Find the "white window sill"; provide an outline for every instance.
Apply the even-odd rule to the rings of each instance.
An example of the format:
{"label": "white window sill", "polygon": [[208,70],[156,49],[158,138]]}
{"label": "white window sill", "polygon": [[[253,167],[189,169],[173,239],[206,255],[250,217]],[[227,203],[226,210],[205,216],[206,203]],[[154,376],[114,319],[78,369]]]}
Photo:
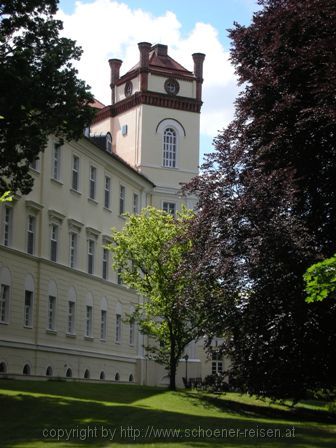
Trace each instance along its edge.
{"label": "white window sill", "polygon": [[66,337],[71,338],[76,338],[77,337],[75,333],[66,333]]}
{"label": "white window sill", "polygon": [[91,342],[95,340],[94,339],[92,336],[84,336],[84,340],[91,341]]}
{"label": "white window sill", "polygon": [[33,329],[33,326],[31,325],[24,325],[23,327],[26,329]]}
{"label": "white window sill", "polygon": [[70,188],[70,192],[75,194],[78,195],[82,195],[82,192],[78,190],[76,190],[72,188]]}
{"label": "white window sill", "polygon": [[93,198],[88,197],[88,201],[96,205],[98,205],[98,201]]}
{"label": "white window sill", "polygon": [[104,206],[103,209],[105,211],[109,213],[112,213],[112,210],[111,209]]}
{"label": "white window sill", "polygon": [[46,329],[46,333],[52,335],[57,335],[57,331],[52,329]]}
{"label": "white window sill", "polygon": [[61,186],[63,186],[63,182],[61,180],[51,177],[51,181]]}

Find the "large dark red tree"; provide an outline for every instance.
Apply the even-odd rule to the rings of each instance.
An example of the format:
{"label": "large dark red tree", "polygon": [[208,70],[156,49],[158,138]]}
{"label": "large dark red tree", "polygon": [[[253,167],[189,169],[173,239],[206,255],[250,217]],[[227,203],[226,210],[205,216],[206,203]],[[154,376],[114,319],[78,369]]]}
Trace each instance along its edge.
{"label": "large dark red tree", "polygon": [[262,10],[255,14],[249,27],[237,25],[229,32],[232,40],[231,58],[243,89],[236,103],[235,120],[214,140],[215,152],[208,157],[201,175],[187,187],[198,194],[200,211],[192,231],[195,243],[193,256],[188,259],[194,276],[202,285],[217,284],[222,294],[208,297],[206,334],[226,335],[225,349],[232,359],[231,376],[240,387],[252,393],[277,397],[301,397],[310,389],[335,387],[336,340],[335,335],[336,307],[334,301],[311,305],[305,303],[303,273],[312,263],[336,252],[336,82],[336,0],[261,0]]}
{"label": "large dark red tree", "polygon": [[77,72],[73,65],[73,60],[79,59],[82,51],[72,40],[59,36],[63,24],[54,18],[57,8],[58,0],[13,0],[9,1],[0,1],[0,193],[7,190],[27,193],[32,189],[33,180],[29,173],[29,165],[45,147],[49,135],[53,134],[60,138],[77,139],[81,136],[84,127],[88,125],[92,117],[93,111],[88,105],[93,99],[86,84],[77,78]]}

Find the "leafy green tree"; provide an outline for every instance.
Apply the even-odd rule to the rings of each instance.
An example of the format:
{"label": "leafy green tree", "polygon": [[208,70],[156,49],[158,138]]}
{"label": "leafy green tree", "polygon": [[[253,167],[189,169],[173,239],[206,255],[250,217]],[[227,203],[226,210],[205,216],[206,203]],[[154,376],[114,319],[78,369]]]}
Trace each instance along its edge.
{"label": "leafy green tree", "polygon": [[11,202],[13,199],[11,192],[8,191],[6,192],[0,196],[0,203],[7,202]]}
{"label": "leafy green tree", "polygon": [[78,139],[92,118],[93,111],[89,104],[93,98],[87,85],[77,78],[77,72],[71,61],[79,59],[82,51],[72,40],[60,37],[59,33],[62,29],[62,23],[54,19],[54,15],[57,11],[57,0],[12,0],[10,1],[0,1],[0,174],[0,193],[8,190],[15,192],[19,190],[25,194],[32,190],[33,180],[29,173],[29,164],[35,160],[46,145],[48,136],[52,134],[61,139]]}
{"label": "leafy green tree", "polygon": [[329,297],[335,298],[336,286],[336,253],[335,255],[323,261],[316,263],[309,268],[308,269],[304,276],[304,278],[306,285],[306,291],[308,295],[306,301],[309,303],[317,301],[321,301]]}
{"label": "leafy green tree", "polygon": [[174,390],[176,386],[175,381],[177,367],[186,345],[198,335],[197,307],[193,305],[191,297],[186,295],[188,279],[177,275],[180,269],[183,256],[191,248],[191,240],[184,237],[192,214],[186,210],[174,217],[170,214],[152,207],[147,207],[138,215],[127,215],[127,222],[121,231],[113,230],[112,235],[113,242],[108,246],[113,255],[113,267],[120,272],[123,282],[129,287],[133,289],[144,298],[143,303],[139,304],[132,318],[137,322],[142,333],[149,336],[149,343],[146,348],[148,352],[152,353],[155,360],[167,368],[170,378],[170,389]]}
{"label": "leafy green tree", "polygon": [[203,283],[218,282],[222,289],[216,300],[209,301],[206,333],[226,336],[224,348],[231,358],[231,375],[241,388],[252,393],[276,397],[303,397],[307,390],[335,387],[336,336],[335,331],[336,301],[326,300],[317,304],[307,304],[303,275],[309,266],[336,253],[336,190],[333,186],[336,176],[336,111],[336,56],[334,43],[336,39],[336,0],[261,0],[262,9],[256,13],[250,26],[235,25],[230,34],[232,41],[231,58],[243,89],[236,103],[236,113],[233,121],[215,140],[215,152],[208,157],[201,174],[188,188],[199,196],[199,211],[191,231],[194,255],[189,254],[186,263],[193,272],[195,280],[202,278]]}

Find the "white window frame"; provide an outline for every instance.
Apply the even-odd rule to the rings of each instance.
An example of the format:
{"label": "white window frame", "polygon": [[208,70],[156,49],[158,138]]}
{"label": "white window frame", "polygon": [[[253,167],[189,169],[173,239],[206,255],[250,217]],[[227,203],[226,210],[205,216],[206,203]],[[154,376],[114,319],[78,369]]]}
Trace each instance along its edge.
{"label": "white window frame", "polygon": [[97,174],[97,169],[95,166],[91,165],[90,164],[89,171],[89,198],[93,200],[96,200],[96,192]]}
{"label": "white window frame", "polygon": [[108,249],[103,247],[102,267],[102,278],[106,280],[108,279],[109,275],[108,276],[109,262],[109,251]]}
{"label": "white window frame", "polygon": [[67,330],[67,334],[72,335],[76,334],[75,333],[75,327],[76,307],[76,302],[73,300],[68,299],[68,315]]}
{"label": "white window frame", "polygon": [[[24,300],[24,326],[30,328],[32,327],[33,314],[33,310],[34,292],[26,289],[25,291]],[[29,303],[27,303],[27,298],[29,298]]]}
{"label": "white window frame", "polygon": [[107,312],[105,309],[101,309],[101,322],[100,335],[100,339],[104,341],[106,340],[107,332]]}
{"label": "white window frame", "polygon": [[74,231],[70,231],[69,234],[69,265],[72,269],[77,267],[78,255],[78,233]]}
{"label": "white window frame", "polygon": [[120,343],[121,341],[121,314],[117,313],[116,316],[116,324],[115,341],[116,343]]}
{"label": "white window frame", "polygon": [[92,332],[93,314],[93,306],[91,305],[86,305],[86,319],[85,332],[85,336],[91,338],[92,336]]}
{"label": "white window frame", "polygon": [[134,214],[138,214],[140,210],[139,205],[139,194],[135,193],[133,193],[133,212]]}
{"label": "white window frame", "polygon": [[87,272],[90,274],[94,274],[95,268],[95,256],[96,242],[94,239],[90,238],[88,238],[87,243]]}
{"label": "white window frame", "polygon": [[9,317],[9,312],[10,292],[10,285],[5,283],[1,283],[0,294],[0,323],[8,323]]}
{"label": "white window frame", "polygon": [[72,161],[72,168],[71,183],[71,189],[78,192],[80,188],[80,157],[75,154],[73,154]]}
{"label": "white window frame", "polygon": [[52,154],[52,178],[55,180],[60,181],[61,179],[61,164],[62,154],[61,145],[56,143],[54,143]]}
{"label": "white window frame", "polygon": [[134,346],[135,342],[135,321],[134,319],[130,319],[129,326],[129,344],[132,346]]}
{"label": "white window frame", "polygon": [[176,168],[177,164],[177,142],[178,136],[177,132],[174,128],[169,126],[164,130],[163,135],[163,140],[162,149],[163,153],[162,162],[162,166],[165,168]]}
{"label": "white window frame", "polygon": [[5,205],[4,207],[3,228],[3,242],[4,246],[10,247],[12,243],[13,223],[13,209],[11,206]]}
{"label": "white window frame", "polygon": [[33,214],[28,214],[27,219],[27,248],[26,246],[27,253],[33,255],[35,252],[36,231],[36,216],[32,215]]}
{"label": "white window frame", "polygon": [[105,174],[104,181],[104,207],[108,209],[110,209],[111,195],[111,177],[106,175]]}
{"label": "white window frame", "polygon": [[171,214],[173,216],[177,215],[176,214],[177,204],[173,202],[165,201],[163,201],[162,204],[162,210],[163,210],[167,213]]}
{"label": "white window frame", "polygon": [[125,212],[126,192],[126,187],[122,185],[120,185],[119,196],[119,215],[121,215]]}
{"label": "white window frame", "polygon": [[51,331],[55,331],[56,327],[56,304],[57,300],[56,296],[49,295],[48,298],[48,312],[47,329]]}
{"label": "white window frame", "polygon": [[56,262],[57,262],[58,256],[58,251],[59,231],[59,225],[51,222],[50,227],[50,260]]}
{"label": "white window frame", "polygon": [[212,355],[211,371],[212,375],[218,374],[222,374],[223,372],[223,361],[222,356],[215,352],[213,352]]}

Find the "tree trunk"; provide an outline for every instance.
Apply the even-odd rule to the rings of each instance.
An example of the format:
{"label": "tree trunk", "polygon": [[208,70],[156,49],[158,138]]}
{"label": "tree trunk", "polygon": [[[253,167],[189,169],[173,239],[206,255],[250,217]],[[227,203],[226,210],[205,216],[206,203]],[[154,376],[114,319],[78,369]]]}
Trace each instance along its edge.
{"label": "tree trunk", "polygon": [[176,367],[177,361],[176,363],[175,349],[176,343],[171,327],[170,328],[170,337],[171,341],[170,348],[170,357],[169,370],[170,380],[169,389],[172,390],[176,390],[176,371],[177,365]]}

